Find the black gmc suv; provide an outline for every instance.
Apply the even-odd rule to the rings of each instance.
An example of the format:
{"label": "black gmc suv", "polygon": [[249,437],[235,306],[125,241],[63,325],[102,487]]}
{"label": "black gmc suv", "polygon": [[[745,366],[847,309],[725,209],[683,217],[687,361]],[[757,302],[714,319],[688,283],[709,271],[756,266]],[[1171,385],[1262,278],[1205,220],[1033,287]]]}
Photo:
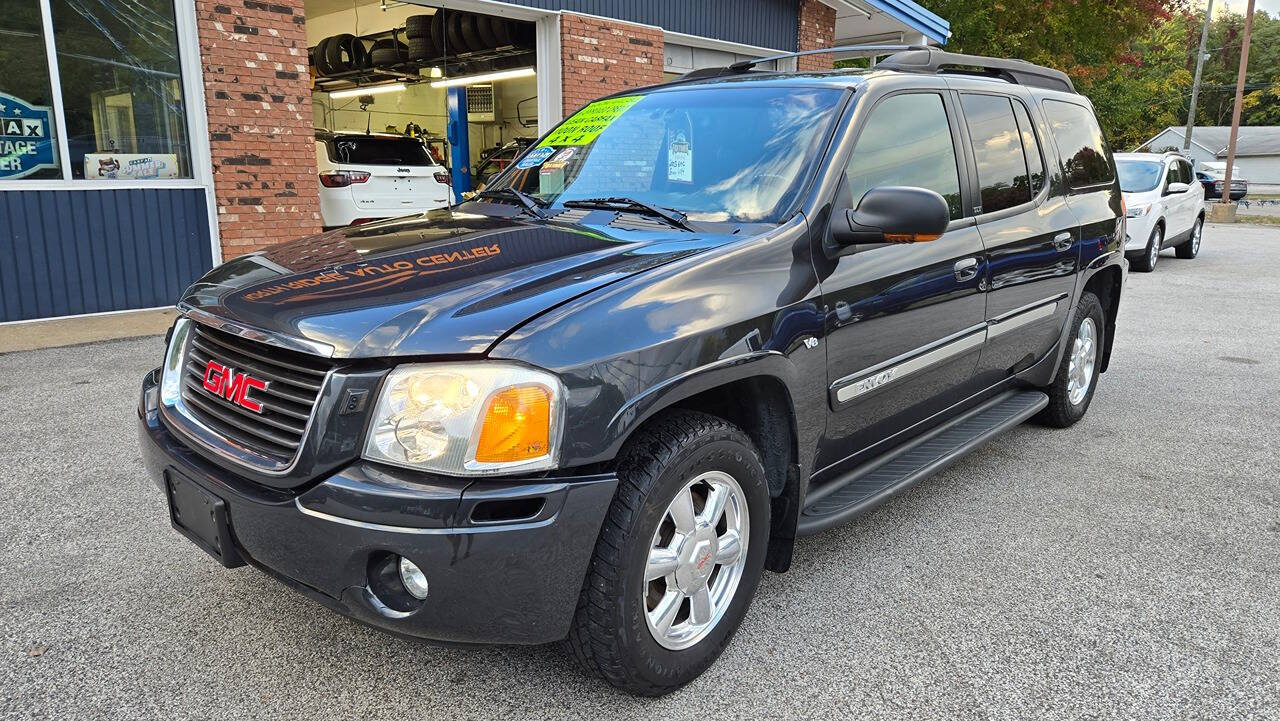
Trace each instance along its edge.
{"label": "black gmc suv", "polygon": [[871,70],[792,74],[753,71],[748,62],[592,102],[533,145],[474,199],[459,206],[286,243],[217,267],[184,293],[163,366],[145,377],[139,411],[141,442],[149,471],[166,496],[173,526],[228,568],[250,563],[329,608],[389,632],[446,642],[532,644],[564,640],[584,667],[634,694],[662,694],[693,679],[713,662],[742,622],[763,569],[787,570],[795,538],[849,521],[1028,418],[1062,428],[1083,417],[1108,363],[1124,276],[1124,212],[1112,157],[1089,104],[1062,73],[1028,64],[904,47]]}

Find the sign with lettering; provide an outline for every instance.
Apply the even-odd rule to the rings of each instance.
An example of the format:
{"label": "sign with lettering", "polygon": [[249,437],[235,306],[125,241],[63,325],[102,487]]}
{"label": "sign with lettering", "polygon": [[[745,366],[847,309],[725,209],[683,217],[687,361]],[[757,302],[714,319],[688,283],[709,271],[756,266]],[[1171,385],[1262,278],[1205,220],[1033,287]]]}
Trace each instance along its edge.
{"label": "sign with lettering", "polygon": [[539,148],[546,147],[577,146],[588,145],[596,138],[630,107],[640,100],[642,96],[626,96],[593,102],[581,109],[555,129],[539,144]]}
{"label": "sign with lettering", "polygon": [[53,131],[51,107],[35,106],[5,93],[0,93],[0,179],[22,178],[44,168],[58,168],[58,153]]}
{"label": "sign with lettering", "polygon": [[95,179],[145,179],[178,178],[178,159],[176,154],[164,154],[87,153],[84,157],[84,178]]}

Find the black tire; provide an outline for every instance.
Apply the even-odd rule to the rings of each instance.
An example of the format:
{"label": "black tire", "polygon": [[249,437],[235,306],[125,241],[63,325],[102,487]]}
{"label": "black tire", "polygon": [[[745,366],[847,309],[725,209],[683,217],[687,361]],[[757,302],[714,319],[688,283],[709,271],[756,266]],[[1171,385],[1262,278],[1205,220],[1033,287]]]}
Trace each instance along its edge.
{"label": "black tire", "polygon": [[323,38],[317,45],[313,54],[315,59],[315,64],[318,74],[322,76],[330,76],[337,72],[335,68],[328,63],[328,53],[332,38]]}
{"label": "black tire", "polygon": [[[446,11],[442,9],[437,9],[432,18],[430,37],[435,49],[435,57],[443,57],[446,53],[446,38],[447,34]],[[457,52],[450,49],[449,52]]]}
{"label": "black tire", "polygon": [[[679,688],[705,671],[726,647],[747,611],[762,572],[769,528],[769,495],[762,462],[750,439],[737,427],[721,418],[700,412],[678,410],[651,421],[627,445],[618,460],[619,485],[601,529],[568,638],[568,646],[580,666],[621,689],[638,695],[658,696]],[[743,492],[749,520],[746,562],[736,589],[723,614],[700,640],[681,650],[671,650],[657,642],[646,619],[645,589],[653,590],[643,577],[653,539],[673,499],[691,480],[708,471],[720,471],[733,477]]]}
{"label": "black tire", "polygon": [[353,64],[353,43],[357,42],[354,36],[350,34],[341,34],[325,39],[325,50],[324,57],[333,74],[359,69]]}
{"label": "black tire", "polygon": [[[1049,395],[1049,404],[1034,418],[1037,422],[1053,427],[1066,428],[1080,420],[1087,411],[1098,385],[1103,349],[1105,345],[1107,329],[1104,310],[1098,297],[1091,292],[1086,291],[1082,295],[1071,320],[1071,331],[1068,337],[1065,351],[1053,383],[1043,390]],[[1092,321],[1094,332],[1092,355],[1093,364],[1087,391],[1078,401],[1072,402],[1072,372],[1073,352],[1086,318]]]}
{"label": "black tire", "polygon": [[1135,258],[1131,264],[1132,269],[1138,272],[1151,272],[1155,269],[1163,243],[1164,235],[1164,228],[1163,223],[1157,223],[1140,257]]}
{"label": "black tire", "polygon": [[363,40],[358,38],[354,38],[351,44],[350,51],[352,69],[367,70],[372,67],[372,61],[371,56]]}
{"label": "black tire", "polygon": [[491,50],[499,45],[492,28],[494,18],[483,15],[475,15],[476,29],[485,50]]}
{"label": "black tire", "polygon": [[479,52],[489,49],[483,42],[478,31],[477,25],[479,18],[476,14],[466,13],[461,16],[460,26],[459,24],[461,34],[469,52]]}
{"label": "black tire", "polygon": [[513,44],[518,47],[529,49],[533,49],[536,44],[536,34],[535,25],[530,22],[514,21],[510,23],[510,28]]}
{"label": "black tire", "polygon": [[414,60],[422,60],[436,57],[434,45],[428,38],[410,38],[408,42],[408,58]]}
{"label": "black tire", "polygon": [[1176,258],[1184,259],[1194,259],[1198,254],[1201,243],[1203,227],[1203,217],[1198,217],[1193,226],[1191,237],[1186,241],[1175,247]]}
{"label": "black tire", "polygon": [[432,20],[433,15],[423,14],[410,16],[406,19],[405,32],[406,37],[410,39],[421,38],[429,38]]}
{"label": "black tire", "polygon": [[448,56],[468,52],[468,47],[462,33],[462,28],[461,28],[463,17],[462,13],[453,12],[446,16],[445,21],[445,28],[447,39]]}
{"label": "black tire", "polygon": [[373,66],[378,67],[383,67],[395,65],[405,61],[407,58],[407,53],[400,48],[392,47],[375,47],[370,52],[371,61]]}
{"label": "black tire", "polygon": [[514,44],[513,43],[510,27],[510,22],[504,18],[490,17],[490,26],[495,38],[495,46],[500,47]]}

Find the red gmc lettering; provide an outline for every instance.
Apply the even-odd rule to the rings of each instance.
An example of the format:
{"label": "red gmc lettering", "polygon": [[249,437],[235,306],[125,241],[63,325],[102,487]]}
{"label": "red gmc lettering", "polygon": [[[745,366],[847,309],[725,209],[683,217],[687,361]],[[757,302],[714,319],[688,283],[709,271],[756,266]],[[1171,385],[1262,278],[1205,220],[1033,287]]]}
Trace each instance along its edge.
{"label": "red gmc lettering", "polygon": [[203,382],[203,387],[210,392],[254,412],[262,412],[262,404],[246,395],[249,389],[263,390],[267,387],[266,382],[252,377],[245,373],[238,373],[233,369],[211,359],[206,365]]}

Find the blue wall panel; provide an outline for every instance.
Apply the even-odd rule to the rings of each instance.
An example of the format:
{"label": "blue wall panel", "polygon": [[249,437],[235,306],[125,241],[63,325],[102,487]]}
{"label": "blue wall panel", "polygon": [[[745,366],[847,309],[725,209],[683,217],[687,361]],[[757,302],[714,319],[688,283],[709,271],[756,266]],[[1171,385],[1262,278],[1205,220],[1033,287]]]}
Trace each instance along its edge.
{"label": "blue wall panel", "polygon": [[797,0],[504,0],[510,3],[547,10],[563,10],[658,26],[668,31],[787,51],[797,50]]}
{"label": "blue wall panel", "polygon": [[0,322],[168,305],[175,303],[181,292],[213,265],[205,190],[197,189],[132,189],[70,190],[0,191]]}

